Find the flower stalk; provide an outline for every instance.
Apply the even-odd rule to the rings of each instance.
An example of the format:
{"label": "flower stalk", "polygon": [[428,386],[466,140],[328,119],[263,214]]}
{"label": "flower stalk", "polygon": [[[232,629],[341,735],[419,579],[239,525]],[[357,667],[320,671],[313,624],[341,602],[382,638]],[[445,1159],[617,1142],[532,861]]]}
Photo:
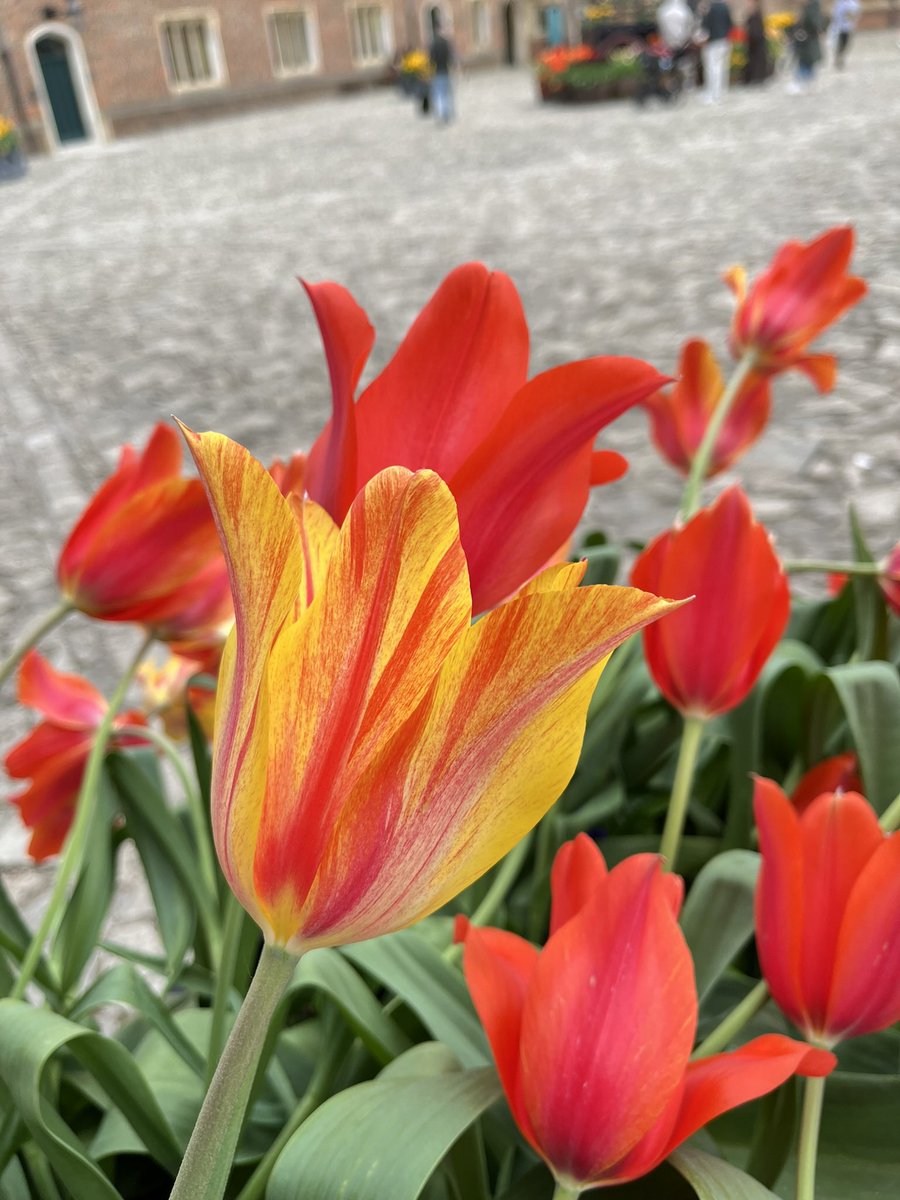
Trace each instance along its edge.
{"label": "flower stalk", "polygon": [[671,871],[675,869],[686,817],[705,721],[704,717],[686,716],[685,720],[673,787],[660,846],[660,853],[664,860],[665,869]]}
{"label": "flower stalk", "polygon": [[561,1182],[557,1181],[552,1200],[577,1200],[581,1193],[581,1189],[575,1189]]}
{"label": "flower stalk", "polygon": [[29,650],[33,648],[73,610],[74,606],[68,599],[63,599],[51,611],[47,613],[13,650],[0,666],[0,687],[16,669]]}
{"label": "flower stalk", "polygon": [[153,635],[148,635],[142,642],[136,654],[120,680],[98,727],[87,763],[76,803],[75,816],[61,859],[48,905],[26,953],[17,979],[10,993],[11,999],[22,999],[39,963],[46,943],[62,916],[69,884],[82,865],[96,809],[101,771],[113,728],[114,719],[121,708],[128,688],[153,639]]}
{"label": "flower stalk", "polygon": [[797,1200],[815,1200],[815,1180],[820,1128],[824,1097],[826,1077],[813,1078],[809,1077],[805,1081],[804,1101],[801,1119],[796,1196]]}
{"label": "flower stalk", "polygon": [[707,427],[702,441],[692,462],[681,505],[680,516],[682,521],[688,520],[700,508],[700,495],[703,481],[706,475],[719,433],[741,388],[756,362],[756,351],[751,349],[743,354],[731,376]]}
{"label": "flower stalk", "polygon": [[221,1057],[202,1106],[169,1200],[221,1200],[227,1184],[259,1061],[273,1015],[293,975],[298,959],[282,948],[265,944],[253,979]]}
{"label": "flower stalk", "polygon": [[692,1056],[693,1060],[704,1058],[723,1051],[737,1036],[749,1022],[765,1005],[769,998],[768,984],[761,979],[741,1002],[722,1021],[695,1050]]}

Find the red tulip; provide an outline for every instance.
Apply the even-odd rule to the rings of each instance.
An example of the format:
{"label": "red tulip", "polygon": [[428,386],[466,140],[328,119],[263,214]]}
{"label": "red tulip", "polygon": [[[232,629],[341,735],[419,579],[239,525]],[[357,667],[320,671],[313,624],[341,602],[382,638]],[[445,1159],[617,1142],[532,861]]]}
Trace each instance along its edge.
{"label": "red tulip", "polygon": [[[708,343],[700,339],[691,339],[683,345],[679,367],[679,379],[673,387],[655,393],[642,403],[650,417],[653,441],[662,456],[684,475],[688,474],[725,386],[719,366]],[[770,388],[767,381],[752,373],[741,388],[718,435],[706,474],[710,478],[727,468],[747,451],[766,426],[770,409]]]}
{"label": "red tulip", "polygon": [[[73,819],[75,804],[96,731],[108,708],[105,698],[87,681],[76,675],[58,672],[33,649],[24,658],[19,669],[18,696],[21,703],[42,713],[46,718],[9,751],[4,760],[5,771],[14,779],[31,781],[30,786],[11,801],[19,807],[24,824],[34,831],[27,851],[37,862],[59,852]],[[131,711],[119,714],[114,721],[114,728],[146,723],[141,713]],[[109,744],[116,746],[139,744],[140,739],[115,735]]]}
{"label": "red tulip", "polygon": [[[879,562],[880,572],[876,578],[887,604],[893,612],[900,616],[900,543],[897,543],[888,555]],[[827,574],[827,585],[829,594],[835,596],[839,594],[849,581],[849,576],[845,573],[838,572]]]}
{"label": "red tulip", "polygon": [[777,1035],[759,1037],[737,1051],[690,1062],[697,1022],[697,996],[690,953],[677,923],[683,888],[677,876],[663,874],[657,857],[645,854],[625,860],[608,874],[601,854],[584,834],[561,848],[552,872],[553,905],[550,936],[542,951],[512,933],[460,924],[458,936],[465,941],[464,970],[472,997],[490,1042],[506,1098],[520,1130],[562,1184],[576,1192],[631,1181],[651,1171],[688,1138],[721,1113],[771,1091],[795,1073],[824,1076],[834,1067],[834,1056]]}
{"label": "red tulip", "polygon": [[645,656],[654,681],[672,705],[688,716],[709,717],[732,709],[746,697],[782,634],[789,616],[789,592],[787,580],[765,528],[754,520],[748,500],[739,487],[731,487],[721,494],[712,506],[697,513],[687,524],[662,534],[649,544],[634,564],[630,580],[635,587],[680,599],[694,595],[692,602],[644,632]]}
{"label": "red tulip", "polygon": [[828,231],[806,244],[794,241],[785,243],[777,252],[769,268],[760,275],[747,290],[744,268],[734,268],[725,276],[739,302],[731,326],[730,347],[737,358],[749,351],[755,352],[755,368],[761,372],[775,373],[794,367],[804,371],[822,392],[833,387],[836,365],[833,355],[807,354],[808,345],[844,312],[860,300],[868,289],[864,281],[847,273],[853,247],[853,231],[848,227],[839,227]]}
{"label": "red tulip", "polygon": [[57,571],[61,592],[75,607],[91,616],[114,621],[135,621],[154,627],[174,618],[196,599],[197,579],[213,560],[222,560],[216,531],[201,482],[181,476],[182,448],[176,430],[159,423],[140,456],[129,445],[123,448],[117,469],[99,489],[73,529],[60,554]]}
{"label": "red tulip", "polygon": [[815,765],[804,774],[793,790],[791,800],[797,812],[803,812],[822,794],[828,792],[848,791],[861,792],[862,788],[857,757],[854,753],[845,753],[828,758]]}
{"label": "red tulip", "polygon": [[527,381],[528,331],[519,297],[509,278],[475,263],[454,269],[422,311],[389,364],[354,403],[354,393],[375,337],[369,320],[347,291],[332,282],[306,286],[322,335],[331,376],[333,416],[309,454],[306,483],[310,495],[341,523],[359,489],[385,467],[432,468],[447,482],[457,502],[462,540],[471,575],[475,613],[494,607],[536,574],[570,537],[585,507],[591,481],[621,475],[622,457],[594,459],[592,445],[598,431],[665,382],[651,366],[634,359],[606,357],[565,364]]}
{"label": "red tulip", "polygon": [[824,793],[800,815],[775,782],[758,778],[753,799],[763,861],[756,894],[756,930],[760,964],[772,995],[785,1014],[813,1041],[831,1046],[844,1039],[882,1030],[900,1020],[900,833],[885,835],[870,804],[856,792]]}

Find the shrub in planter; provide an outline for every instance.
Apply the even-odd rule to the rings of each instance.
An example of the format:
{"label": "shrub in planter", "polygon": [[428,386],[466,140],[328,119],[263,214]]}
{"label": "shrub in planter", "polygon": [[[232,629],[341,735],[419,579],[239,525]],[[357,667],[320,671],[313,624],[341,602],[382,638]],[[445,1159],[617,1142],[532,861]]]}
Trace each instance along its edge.
{"label": "shrub in planter", "polygon": [[25,171],[25,160],[22,154],[19,136],[14,124],[0,114],[0,179],[20,177]]}

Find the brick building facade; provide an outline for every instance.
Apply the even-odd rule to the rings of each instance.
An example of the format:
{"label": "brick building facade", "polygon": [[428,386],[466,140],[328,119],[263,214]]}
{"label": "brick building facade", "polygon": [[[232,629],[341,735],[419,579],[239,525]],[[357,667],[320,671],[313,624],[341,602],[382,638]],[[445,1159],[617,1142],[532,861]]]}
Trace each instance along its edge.
{"label": "brick building facade", "polygon": [[[403,50],[428,44],[434,13],[439,10],[465,64],[524,61],[535,42],[553,26],[565,40],[578,40],[581,0],[196,0],[62,0],[51,6],[32,0],[0,0],[0,110],[27,128],[33,146],[51,149],[103,140],[167,123],[253,106],[287,102],[317,90],[358,87],[388,80],[391,64]],[[898,0],[863,0],[865,25],[893,24]]]}
{"label": "brick building facade", "polygon": [[98,141],[171,122],[272,103],[283,103],[318,90],[359,87],[388,80],[392,61],[404,50],[428,44],[433,12],[439,10],[465,64],[517,61],[526,55],[539,5],[533,0],[327,0],[91,0],[63,0],[52,6],[33,0],[0,0],[0,47],[5,59],[0,70],[0,109],[22,124],[24,115],[34,143],[52,150],[71,144]]}

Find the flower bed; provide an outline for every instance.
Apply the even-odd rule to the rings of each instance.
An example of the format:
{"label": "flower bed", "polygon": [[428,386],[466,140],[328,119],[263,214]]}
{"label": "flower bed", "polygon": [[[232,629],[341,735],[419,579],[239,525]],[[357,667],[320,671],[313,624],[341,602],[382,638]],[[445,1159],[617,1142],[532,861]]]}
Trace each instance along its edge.
{"label": "flower bed", "polygon": [[536,70],[542,99],[566,102],[588,102],[634,95],[644,75],[638,52],[628,47],[621,47],[601,57],[589,46],[583,45],[569,49],[558,49],[546,52],[539,57]]}

